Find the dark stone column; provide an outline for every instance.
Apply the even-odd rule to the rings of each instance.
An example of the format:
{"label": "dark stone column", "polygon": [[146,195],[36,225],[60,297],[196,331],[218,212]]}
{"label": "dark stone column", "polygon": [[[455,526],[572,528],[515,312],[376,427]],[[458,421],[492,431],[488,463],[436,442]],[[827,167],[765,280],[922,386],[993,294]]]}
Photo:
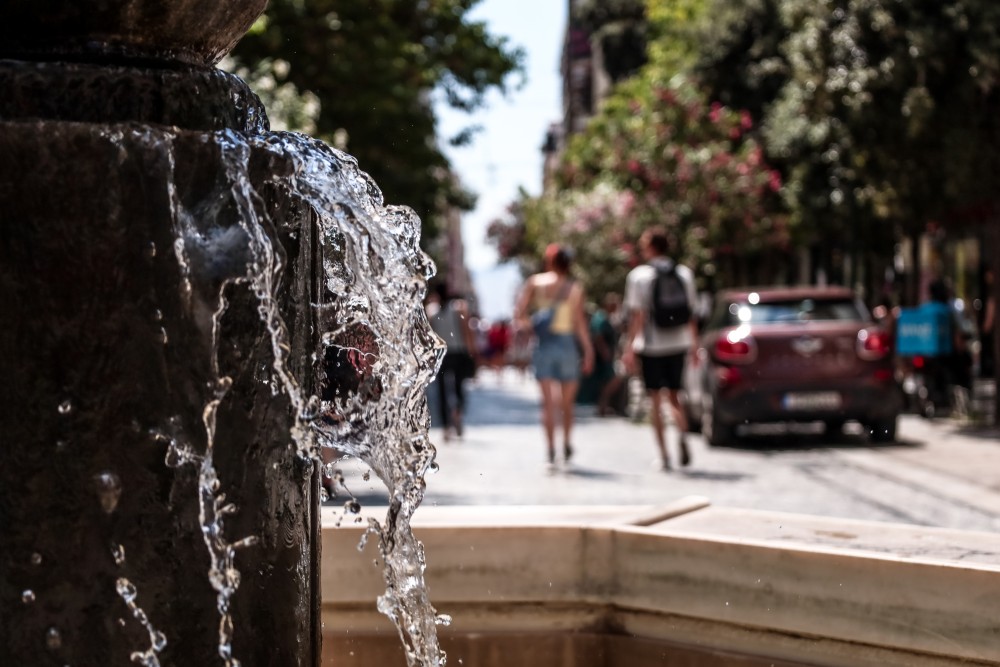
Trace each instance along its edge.
{"label": "dark stone column", "polygon": [[[292,412],[286,395],[273,389],[271,342],[257,309],[259,301],[246,284],[222,284],[245,267],[246,257],[213,256],[210,247],[187,276],[175,248],[178,203],[215,229],[239,231],[239,219],[215,131],[255,133],[266,129],[266,118],[255,96],[238,80],[210,68],[260,12],[264,0],[225,3],[163,2],[14,2],[0,9],[0,114],[0,530],[0,665],[129,665],[147,663],[182,667],[226,664],[219,654],[220,614],[199,513],[199,462],[179,463],[170,451],[203,455],[207,446],[206,405],[215,396],[217,375],[233,379],[217,410],[214,461],[225,502],[234,504],[223,525],[226,541],[254,538],[234,558],[241,581],[231,600],[233,656],[246,667],[319,665],[315,465],[291,447]],[[278,304],[289,330],[290,364],[297,377],[309,378],[309,354],[316,347],[310,313],[317,254],[306,208],[280,185],[262,185],[279,165],[251,158],[250,179],[263,196],[256,206],[270,215],[269,237],[285,254]],[[228,303],[214,339],[210,318],[223,290]],[[196,13],[163,16],[162,6]]]}

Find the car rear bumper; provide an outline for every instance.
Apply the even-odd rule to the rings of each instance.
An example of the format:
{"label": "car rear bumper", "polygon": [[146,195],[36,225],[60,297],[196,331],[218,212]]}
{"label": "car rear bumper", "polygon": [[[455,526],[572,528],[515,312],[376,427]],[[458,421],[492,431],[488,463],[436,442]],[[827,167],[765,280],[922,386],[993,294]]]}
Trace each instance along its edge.
{"label": "car rear bumper", "polygon": [[712,400],[716,418],[723,423],[734,425],[755,422],[855,420],[865,423],[893,420],[902,410],[903,402],[902,389],[894,382],[872,382],[867,384],[835,384],[792,387],[770,387],[759,384],[728,388],[718,391]]}

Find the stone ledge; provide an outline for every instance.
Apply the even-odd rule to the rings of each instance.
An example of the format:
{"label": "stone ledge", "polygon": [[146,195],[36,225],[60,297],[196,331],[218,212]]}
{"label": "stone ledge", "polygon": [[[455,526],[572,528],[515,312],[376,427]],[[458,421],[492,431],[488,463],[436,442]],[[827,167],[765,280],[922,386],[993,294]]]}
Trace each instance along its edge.
{"label": "stone ledge", "polygon": [[[415,531],[426,547],[431,600],[440,611],[457,616],[463,631],[593,630],[595,624],[646,638],[668,641],[684,639],[708,646],[824,665],[905,664],[909,665],[1000,664],[1000,630],[994,621],[1000,562],[966,562],[1000,552],[1000,537],[988,534],[719,508],[695,509],[640,528],[635,518],[656,513],[650,507],[550,508],[447,508],[421,508],[415,521]],[[372,565],[374,544],[362,554],[356,550],[361,528],[324,529],[323,600],[327,632],[335,633],[349,625],[352,632],[379,631],[387,627],[377,615],[360,613],[384,588],[380,570]],[[461,525],[462,515],[475,514],[477,522]],[[968,554],[965,561],[950,559],[950,554]]]}

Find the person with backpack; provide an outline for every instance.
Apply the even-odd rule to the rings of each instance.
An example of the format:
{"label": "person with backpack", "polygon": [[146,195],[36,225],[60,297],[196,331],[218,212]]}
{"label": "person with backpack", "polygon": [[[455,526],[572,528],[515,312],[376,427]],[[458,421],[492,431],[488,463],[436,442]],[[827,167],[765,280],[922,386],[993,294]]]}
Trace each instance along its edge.
{"label": "person with backpack", "polygon": [[626,368],[631,374],[639,370],[650,401],[650,414],[663,471],[671,470],[661,403],[665,398],[678,431],[679,464],[686,467],[692,459],[686,438],[687,422],[678,397],[687,358],[696,363],[697,326],[694,311],[697,297],[693,271],[668,257],[669,245],[666,231],[660,227],[646,229],[640,238],[639,249],[645,262],[631,270],[626,279],[624,305],[629,314],[623,358]]}

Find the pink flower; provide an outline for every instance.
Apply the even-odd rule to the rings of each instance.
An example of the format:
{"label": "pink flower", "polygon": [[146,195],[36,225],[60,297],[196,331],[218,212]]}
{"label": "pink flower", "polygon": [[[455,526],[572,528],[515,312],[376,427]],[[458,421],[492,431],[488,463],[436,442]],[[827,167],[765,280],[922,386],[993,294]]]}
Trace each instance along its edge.
{"label": "pink flower", "polygon": [[777,192],[781,189],[782,183],[781,177],[780,173],[776,170],[771,170],[769,177],[769,187],[773,192]]}
{"label": "pink flower", "polygon": [[711,105],[711,109],[709,113],[709,119],[713,124],[717,124],[721,118],[721,114],[722,110],[721,104],[717,102],[713,102]]}
{"label": "pink flower", "polygon": [[740,114],[740,125],[743,130],[750,130],[753,126],[753,122],[749,112],[743,110]]}

